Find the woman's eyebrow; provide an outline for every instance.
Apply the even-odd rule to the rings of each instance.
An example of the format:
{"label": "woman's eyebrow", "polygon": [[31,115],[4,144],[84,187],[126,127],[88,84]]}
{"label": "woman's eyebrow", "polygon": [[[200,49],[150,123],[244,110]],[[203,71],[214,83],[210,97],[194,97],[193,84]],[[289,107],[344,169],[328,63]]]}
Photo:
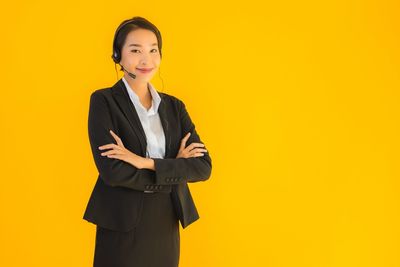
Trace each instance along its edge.
{"label": "woman's eyebrow", "polygon": [[[142,47],[142,45],[138,44],[131,44],[128,46],[133,46]],[[152,46],[156,46],[157,44],[158,43],[153,43]]]}

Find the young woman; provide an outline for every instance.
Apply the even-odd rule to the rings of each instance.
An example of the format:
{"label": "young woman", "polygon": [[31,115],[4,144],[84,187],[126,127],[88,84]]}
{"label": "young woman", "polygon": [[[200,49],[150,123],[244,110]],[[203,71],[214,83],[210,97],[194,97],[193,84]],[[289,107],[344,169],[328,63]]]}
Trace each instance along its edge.
{"label": "young woman", "polygon": [[187,183],[208,180],[211,174],[212,165],[209,153],[199,136],[183,102],[176,97],[157,91],[150,81],[160,66],[162,42],[161,34],[155,25],[140,16],[122,22],[115,32],[112,59],[121,66],[125,75],[111,87],[96,90],[91,95],[88,122],[88,129],[90,144],[94,160],[99,174],[85,211],[84,219],[97,225],[94,258],[94,267],[177,267],[179,263],[180,247],[179,220],[184,228],[200,218]]}

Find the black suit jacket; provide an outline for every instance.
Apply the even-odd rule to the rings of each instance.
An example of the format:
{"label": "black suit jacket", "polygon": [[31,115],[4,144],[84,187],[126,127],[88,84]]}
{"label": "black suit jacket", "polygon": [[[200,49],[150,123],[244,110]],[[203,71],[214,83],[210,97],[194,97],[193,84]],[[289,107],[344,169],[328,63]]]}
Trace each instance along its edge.
{"label": "black suit jacket", "polygon": [[144,190],[171,193],[174,208],[184,229],[199,218],[198,213],[187,183],[209,180],[211,173],[212,166],[208,148],[202,157],[182,158],[176,158],[182,138],[189,132],[191,133],[186,145],[196,142],[202,143],[199,136],[183,102],[174,96],[160,92],[161,101],[158,110],[166,139],[165,158],[154,158],[155,164],[155,170],[145,169],[139,169],[121,160],[100,155],[106,150],[99,150],[99,146],[111,143],[116,143],[109,130],[113,130],[121,139],[127,149],[134,153],[146,157],[146,136],[135,108],[130,99],[124,83],[121,78],[112,87],[95,90],[91,95],[88,122],[89,140],[95,164],[99,174],[85,210],[83,219],[105,228],[120,231],[129,231],[137,225],[142,209]]}

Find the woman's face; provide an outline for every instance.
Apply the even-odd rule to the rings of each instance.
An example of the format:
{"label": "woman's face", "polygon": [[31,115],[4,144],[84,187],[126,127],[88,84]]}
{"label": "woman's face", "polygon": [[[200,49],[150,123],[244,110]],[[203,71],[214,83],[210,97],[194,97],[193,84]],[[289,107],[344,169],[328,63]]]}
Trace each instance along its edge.
{"label": "woman's face", "polygon": [[126,38],[125,42],[122,48],[120,65],[125,69],[137,75],[135,80],[141,80],[145,82],[150,81],[153,76],[157,71],[161,61],[160,55],[157,42],[157,38],[155,34],[151,31],[146,29],[135,29],[128,34]]}

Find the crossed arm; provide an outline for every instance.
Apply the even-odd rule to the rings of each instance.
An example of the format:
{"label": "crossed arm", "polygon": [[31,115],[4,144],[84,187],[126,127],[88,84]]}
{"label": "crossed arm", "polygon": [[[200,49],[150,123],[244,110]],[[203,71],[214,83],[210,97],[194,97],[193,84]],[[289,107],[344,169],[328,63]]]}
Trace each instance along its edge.
{"label": "crossed arm", "polygon": [[[110,112],[105,98],[100,92],[95,92],[91,94],[88,123],[89,137],[91,148],[95,163],[101,177],[105,183],[111,186],[120,186],[140,190],[146,190],[149,185],[159,185],[159,189],[164,185],[168,185],[187,182],[205,181],[210,177],[212,165],[209,153],[205,150],[203,155],[197,154],[199,150],[194,148],[197,144],[202,143],[199,136],[183,102],[179,100],[180,119],[183,133],[190,133],[190,136],[185,136],[186,140],[189,144],[186,150],[187,156],[191,152],[191,157],[184,157],[163,159],[155,158],[145,158],[135,154],[124,147],[122,141],[113,131],[113,127]],[[112,148],[113,153],[108,151],[103,154],[100,148]],[[118,144],[114,144],[113,137]]]}

